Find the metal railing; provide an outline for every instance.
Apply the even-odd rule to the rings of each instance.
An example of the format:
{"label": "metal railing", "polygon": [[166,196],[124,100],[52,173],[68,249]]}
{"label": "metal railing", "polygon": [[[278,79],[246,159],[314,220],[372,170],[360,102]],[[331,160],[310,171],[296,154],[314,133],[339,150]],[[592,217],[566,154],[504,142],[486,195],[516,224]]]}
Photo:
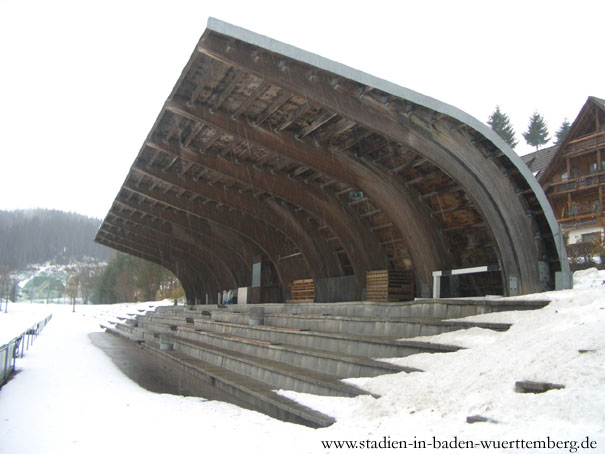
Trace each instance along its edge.
{"label": "metal railing", "polygon": [[6,344],[0,347],[0,387],[4,385],[13,373],[15,369],[16,358],[20,356],[22,358],[26,349],[27,351],[42,330],[52,318],[52,313],[44,319],[31,327],[18,336],[14,338]]}

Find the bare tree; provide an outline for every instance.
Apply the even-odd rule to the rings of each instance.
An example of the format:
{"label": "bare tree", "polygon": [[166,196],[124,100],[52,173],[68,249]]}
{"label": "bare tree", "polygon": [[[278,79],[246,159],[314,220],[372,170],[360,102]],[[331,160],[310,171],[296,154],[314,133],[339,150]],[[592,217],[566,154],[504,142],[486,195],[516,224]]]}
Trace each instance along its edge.
{"label": "bare tree", "polygon": [[71,298],[73,304],[75,304],[75,302],[78,296],[78,292],[80,285],[79,278],[77,274],[72,276],[71,276],[67,282],[65,292],[66,290],[67,295]]}
{"label": "bare tree", "polygon": [[6,265],[0,265],[0,309],[3,297],[6,305],[9,299],[10,293],[11,280],[9,274],[10,268]]}

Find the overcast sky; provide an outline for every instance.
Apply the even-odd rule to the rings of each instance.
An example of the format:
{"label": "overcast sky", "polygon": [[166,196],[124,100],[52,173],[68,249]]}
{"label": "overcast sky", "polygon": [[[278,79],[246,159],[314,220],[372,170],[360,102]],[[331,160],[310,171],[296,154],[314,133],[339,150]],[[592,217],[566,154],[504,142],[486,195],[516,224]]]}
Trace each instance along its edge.
{"label": "overcast sky", "polygon": [[0,0],[0,209],[53,208],[104,218],[161,108],[189,58],[210,16],[307,50],[448,103],[485,122],[497,104],[511,118],[519,141],[516,151],[521,155],[532,151],[521,137],[534,110],[544,115],[552,136],[566,117],[572,122],[589,95],[605,98],[605,61],[602,48],[602,22],[605,17],[605,1],[398,1],[223,1],[35,0]]}

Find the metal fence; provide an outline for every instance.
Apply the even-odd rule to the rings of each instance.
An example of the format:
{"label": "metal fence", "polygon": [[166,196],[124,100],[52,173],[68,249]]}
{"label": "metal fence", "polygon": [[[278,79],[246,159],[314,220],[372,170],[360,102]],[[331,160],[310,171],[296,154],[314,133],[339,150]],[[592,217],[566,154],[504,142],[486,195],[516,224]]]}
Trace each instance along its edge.
{"label": "metal fence", "polygon": [[51,314],[41,321],[35,324],[18,336],[14,338],[6,344],[0,347],[0,386],[4,385],[8,380],[14,371],[15,369],[16,358],[23,357],[25,351],[28,350],[42,330],[52,318],[52,314]]}

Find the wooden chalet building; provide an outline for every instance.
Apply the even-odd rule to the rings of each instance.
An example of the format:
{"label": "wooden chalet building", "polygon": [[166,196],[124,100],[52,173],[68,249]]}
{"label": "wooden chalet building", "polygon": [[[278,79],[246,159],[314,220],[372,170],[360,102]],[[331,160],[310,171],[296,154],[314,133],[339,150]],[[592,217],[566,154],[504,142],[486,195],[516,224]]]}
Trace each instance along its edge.
{"label": "wooden chalet building", "polygon": [[527,165],[535,174],[546,194],[566,239],[567,245],[582,243],[591,243],[597,238],[602,238],[604,225],[603,206],[605,187],[605,101],[595,97],[589,97],[572,125],[568,134],[560,145],[542,150],[523,157]]}

